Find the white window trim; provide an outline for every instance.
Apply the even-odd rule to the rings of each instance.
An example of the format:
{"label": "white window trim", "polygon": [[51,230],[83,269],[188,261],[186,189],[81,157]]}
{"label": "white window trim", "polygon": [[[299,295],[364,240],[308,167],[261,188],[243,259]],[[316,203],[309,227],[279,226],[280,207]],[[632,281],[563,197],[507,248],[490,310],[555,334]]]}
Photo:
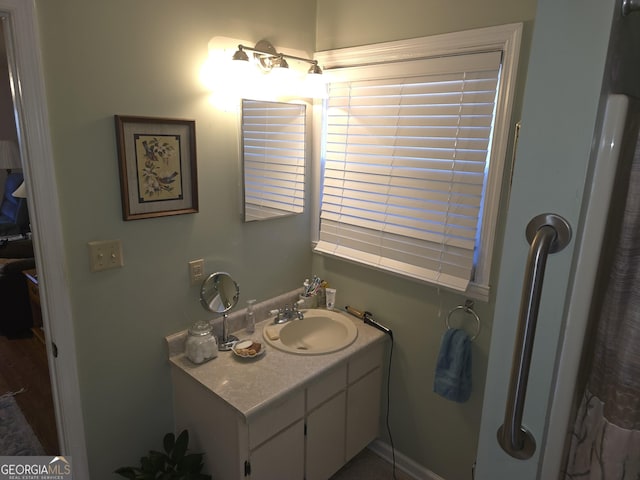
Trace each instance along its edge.
{"label": "white window trim", "polygon": [[[503,65],[501,75],[501,86],[497,101],[494,134],[493,141],[495,148],[492,154],[490,171],[487,186],[501,186],[509,136],[511,116],[522,29],[522,23],[510,24],[406,40],[396,41],[364,46],[319,52],[313,56],[324,69],[390,62],[500,49],[503,53]],[[500,197],[500,188],[487,188],[481,234],[480,254],[474,279],[464,295],[480,300],[487,301],[490,293],[490,273]],[[313,143],[312,158],[316,160],[313,164],[311,240],[314,246],[318,242],[320,215],[320,180],[321,136],[315,133]],[[313,131],[319,132],[322,120],[322,101],[315,101],[313,109]]]}

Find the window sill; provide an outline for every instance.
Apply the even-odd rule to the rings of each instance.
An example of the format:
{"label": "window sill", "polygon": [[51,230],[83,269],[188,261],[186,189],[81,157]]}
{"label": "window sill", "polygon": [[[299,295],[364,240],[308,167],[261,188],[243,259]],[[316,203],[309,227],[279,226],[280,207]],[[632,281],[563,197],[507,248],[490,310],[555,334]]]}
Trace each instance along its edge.
{"label": "window sill", "polygon": [[351,261],[342,257],[328,253],[315,251],[315,246],[316,242],[312,242],[312,254],[330,258],[344,262],[375,270],[388,275],[415,282],[432,287],[439,288],[458,294],[477,301],[488,302],[490,294],[490,286],[473,282],[470,282],[466,291],[462,292],[434,283],[424,281],[404,275],[394,273],[387,270],[363,263],[355,261]]}

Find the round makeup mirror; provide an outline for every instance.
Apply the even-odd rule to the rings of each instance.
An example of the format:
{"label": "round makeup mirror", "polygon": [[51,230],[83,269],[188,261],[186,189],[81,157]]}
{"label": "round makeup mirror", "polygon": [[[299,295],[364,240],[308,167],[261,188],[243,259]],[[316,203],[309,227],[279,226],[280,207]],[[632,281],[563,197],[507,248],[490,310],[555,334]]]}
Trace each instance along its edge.
{"label": "round makeup mirror", "polygon": [[223,331],[218,343],[219,350],[230,350],[234,343],[238,341],[237,337],[228,334],[228,329],[227,322],[228,312],[237,304],[239,297],[239,286],[227,272],[217,272],[208,276],[202,284],[200,295],[200,300],[201,304],[206,310],[223,315]]}

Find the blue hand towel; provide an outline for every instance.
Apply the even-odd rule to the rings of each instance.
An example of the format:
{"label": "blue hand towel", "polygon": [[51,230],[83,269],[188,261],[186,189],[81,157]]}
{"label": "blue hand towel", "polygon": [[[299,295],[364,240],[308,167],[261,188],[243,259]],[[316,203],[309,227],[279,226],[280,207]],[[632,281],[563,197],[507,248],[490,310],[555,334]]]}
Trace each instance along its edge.
{"label": "blue hand towel", "polygon": [[471,372],[471,341],[468,335],[464,330],[458,329],[448,329],[443,336],[440,350],[437,361],[433,391],[450,400],[462,403],[468,400],[471,392],[472,381]]}

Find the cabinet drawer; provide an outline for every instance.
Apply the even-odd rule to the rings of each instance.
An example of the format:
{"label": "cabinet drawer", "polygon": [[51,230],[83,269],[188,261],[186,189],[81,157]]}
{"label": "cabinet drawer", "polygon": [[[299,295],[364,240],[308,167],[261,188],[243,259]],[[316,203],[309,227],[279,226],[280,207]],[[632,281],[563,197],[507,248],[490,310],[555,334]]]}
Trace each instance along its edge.
{"label": "cabinet drawer", "polygon": [[307,410],[308,412],[346,387],[347,370],[346,364],[340,366],[329,373],[322,376],[322,378],[311,384],[307,389]]}
{"label": "cabinet drawer", "polygon": [[252,449],[293,423],[298,420],[304,417],[304,390],[294,393],[279,404],[269,407],[265,411],[250,419],[249,424],[249,447]]}
{"label": "cabinet drawer", "polygon": [[352,359],[349,361],[348,382],[350,384],[354,382],[370,371],[380,366],[383,361],[384,343],[378,343]]}

